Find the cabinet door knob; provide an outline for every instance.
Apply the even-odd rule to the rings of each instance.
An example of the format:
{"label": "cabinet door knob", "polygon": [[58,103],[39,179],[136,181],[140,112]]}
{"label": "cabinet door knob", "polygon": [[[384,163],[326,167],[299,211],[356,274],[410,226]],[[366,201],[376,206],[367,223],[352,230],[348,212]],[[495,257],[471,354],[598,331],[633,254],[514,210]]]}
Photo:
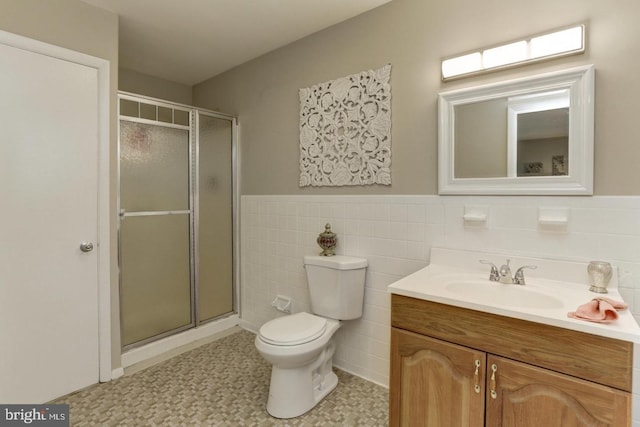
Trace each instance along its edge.
{"label": "cabinet door knob", "polygon": [[474,376],[474,390],[476,393],[480,393],[481,389],[480,385],[479,384],[479,369],[481,365],[481,364],[480,360],[476,359],[474,362],[475,369]]}
{"label": "cabinet door knob", "polygon": [[490,380],[490,395],[492,399],[496,399],[497,398],[496,385],[496,373],[498,368],[496,364],[492,364],[491,369],[492,372]]}

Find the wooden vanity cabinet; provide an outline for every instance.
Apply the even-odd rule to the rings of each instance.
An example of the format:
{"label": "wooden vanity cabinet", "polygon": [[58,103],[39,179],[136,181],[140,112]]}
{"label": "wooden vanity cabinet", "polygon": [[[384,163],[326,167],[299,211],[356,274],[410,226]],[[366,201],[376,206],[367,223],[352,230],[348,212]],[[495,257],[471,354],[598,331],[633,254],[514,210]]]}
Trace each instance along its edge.
{"label": "wooden vanity cabinet", "polygon": [[488,357],[487,366],[490,373],[496,368],[495,381],[487,380],[488,391],[495,387],[496,398],[487,398],[486,415],[486,426],[630,426],[631,421],[630,412],[631,394],[606,386],[568,376],[544,369],[492,355]]}
{"label": "wooden vanity cabinet", "polygon": [[485,390],[484,382],[486,362],[486,353],[398,329],[392,327],[391,336],[390,426],[483,426],[484,422]]}
{"label": "wooden vanity cabinet", "polygon": [[575,426],[629,426],[631,422],[631,395],[632,343],[559,328],[392,294],[391,367],[390,390],[390,426],[532,426],[558,427]]}

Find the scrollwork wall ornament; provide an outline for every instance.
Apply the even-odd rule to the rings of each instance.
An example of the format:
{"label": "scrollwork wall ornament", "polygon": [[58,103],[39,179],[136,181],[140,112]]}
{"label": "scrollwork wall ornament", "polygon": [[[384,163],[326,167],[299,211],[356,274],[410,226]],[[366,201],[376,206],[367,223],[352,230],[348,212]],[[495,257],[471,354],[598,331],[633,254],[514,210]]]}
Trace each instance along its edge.
{"label": "scrollwork wall ornament", "polygon": [[366,71],[299,90],[300,103],[300,187],[311,186],[335,186],[380,184],[391,185],[391,92],[390,81],[391,65],[387,64],[379,69]]}

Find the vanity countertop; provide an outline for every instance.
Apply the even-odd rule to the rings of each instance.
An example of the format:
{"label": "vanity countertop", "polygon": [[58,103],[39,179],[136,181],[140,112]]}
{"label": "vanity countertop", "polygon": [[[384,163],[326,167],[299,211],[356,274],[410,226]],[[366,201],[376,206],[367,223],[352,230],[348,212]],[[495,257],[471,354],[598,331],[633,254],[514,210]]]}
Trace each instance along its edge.
{"label": "vanity countertop", "polygon": [[617,273],[612,280],[606,295],[590,292],[586,270],[587,263],[516,257],[510,257],[512,271],[523,265],[538,265],[537,270],[525,270],[526,286],[489,282],[489,266],[478,263],[480,259],[488,260],[500,267],[505,261],[504,255],[500,255],[436,248],[432,248],[430,265],[388,286],[389,293],[520,319],[632,342],[640,343],[640,328],[629,309],[618,311],[618,320],[604,324],[569,318],[566,314],[595,298],[603,297],[618,301],[624,301],[617,289]]}

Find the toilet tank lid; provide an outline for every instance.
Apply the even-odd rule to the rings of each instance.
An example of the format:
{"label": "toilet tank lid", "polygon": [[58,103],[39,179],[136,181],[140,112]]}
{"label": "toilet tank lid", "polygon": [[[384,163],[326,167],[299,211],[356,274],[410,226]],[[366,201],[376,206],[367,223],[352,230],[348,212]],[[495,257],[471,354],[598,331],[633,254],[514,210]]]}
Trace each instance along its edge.
{"label": "toilet tank lid", "polygon": [[368,263],[366,259],[362,258],[340,255],[333,256],[304,256],[304,265],[310,265],[326,267],[339,270],[350,270],[359,269],[367,267]]}

